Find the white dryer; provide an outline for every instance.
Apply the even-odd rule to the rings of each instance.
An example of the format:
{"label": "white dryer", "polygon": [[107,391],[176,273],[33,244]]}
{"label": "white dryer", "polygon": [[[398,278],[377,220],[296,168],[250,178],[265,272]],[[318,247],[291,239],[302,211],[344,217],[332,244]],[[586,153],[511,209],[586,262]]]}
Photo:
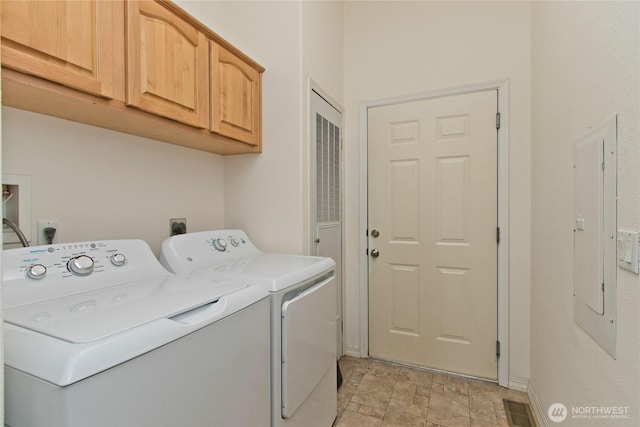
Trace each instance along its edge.
{"label": "white dryer", "polygon": [[3,251],[3,294],[5,369],[5,423],[9,426],[41,425],[78,426],[266,426],[270,421],[270,402],[269,329],[264,320],[269,314],[269,294],[262,288],[232,281],[179,277],[169,273],[162,267],[146,243],[139,240],[113,240],[21,248]]}
{"label": "white dryer", "polygon": [[260,285],[271,293],[271,376],[272,426],[331,427],[337,412],[336,333],[336,300],[335,262],[331,258],[267,253],[262,252],[253,245],[246,234],[240,230],[221,230],[194,233],[172,236],[163,243],[160,260],[167,269],[176,273],[208,278],[231,280]]}

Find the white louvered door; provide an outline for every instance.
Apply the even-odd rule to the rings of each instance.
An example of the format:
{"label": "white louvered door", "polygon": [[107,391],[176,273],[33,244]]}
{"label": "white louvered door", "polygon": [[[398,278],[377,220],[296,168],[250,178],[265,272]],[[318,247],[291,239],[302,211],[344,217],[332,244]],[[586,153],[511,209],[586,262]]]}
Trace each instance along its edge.
{"label": "white louvered door", "polygon": [[342,152],[341,148],[342,122],[341,113],[333,107],[316,92],[312,91],[311,127],[312,143],[312,175],[313,179],[312,190],[314,194],[312,198],[313,212],[312,216],[313,228],[313,255],[331,257],[336,263],[337,299],[337,311],[336,315],[337,335],[336,351],[339,358],[342,354],[342,249],[341,186],[341,176]]}

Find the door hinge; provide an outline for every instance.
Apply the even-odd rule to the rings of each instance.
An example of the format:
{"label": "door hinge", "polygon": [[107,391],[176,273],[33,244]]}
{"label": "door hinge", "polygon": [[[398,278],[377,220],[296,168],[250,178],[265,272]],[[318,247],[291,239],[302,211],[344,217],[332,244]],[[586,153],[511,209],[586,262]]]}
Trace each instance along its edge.
{"label": "door hinge", "polygon": [[496,357],[499,358],[500,358],[500,341],[497,340],[496,343]]}
{"label": "door hinge", "polygon": [[496,230],[496,240],[499,245],[500,242],[500,227],[497,227]]}
{"label": "door hinge", "polygon": [[501,119],[501,115],[500,112],[497,112],[496,115],[496,129],[500,129],[501,123],[500,124]]}

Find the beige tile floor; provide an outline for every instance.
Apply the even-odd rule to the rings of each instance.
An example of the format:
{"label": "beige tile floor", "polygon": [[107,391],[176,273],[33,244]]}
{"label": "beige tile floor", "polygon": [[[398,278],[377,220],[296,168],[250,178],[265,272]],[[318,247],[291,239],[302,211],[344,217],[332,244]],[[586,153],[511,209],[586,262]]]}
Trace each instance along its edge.
{"label": "beige tile floor", "polygon": [[529,404],[527,393],[507,389],[491,383],[441,374],[367,359],[361,359],[345,356],[340,359],[340,368],[343,375],[343,383],[338,392],[338,416],[334,425],[338,427],[381,427],[414,426],[426,427],[447,426],[483,427],[508,426],[502,398]]}

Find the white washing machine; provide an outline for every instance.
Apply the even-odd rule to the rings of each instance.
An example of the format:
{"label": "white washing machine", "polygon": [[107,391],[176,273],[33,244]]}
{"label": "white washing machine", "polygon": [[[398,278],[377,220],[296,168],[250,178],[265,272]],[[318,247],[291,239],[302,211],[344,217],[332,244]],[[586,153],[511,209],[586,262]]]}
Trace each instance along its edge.
{"label": "white washing machine", "polygon": [[226,279],[261,285],[271,293],[271,374],[272,426],[331,427],[337,412],[336,335],[336,296],[335,263],[331,258],[264,253],[255,247],[242,230],[223,230],[193,233],[173,236],[163,242],[160,261],[168,269],[176,273],[209,278]]}
{"label": "white washing machine", "polygon": [[259,287],[237,282],[176,276],[167,272],[160,264],[146,243],[139,240],[113,240],[21,248],[3,251],[3,293],[5,372],[5,423],[9,426],[264,426],[270,423],[270,379],[268,326],[264,320],[269,314],[268,292]]}

